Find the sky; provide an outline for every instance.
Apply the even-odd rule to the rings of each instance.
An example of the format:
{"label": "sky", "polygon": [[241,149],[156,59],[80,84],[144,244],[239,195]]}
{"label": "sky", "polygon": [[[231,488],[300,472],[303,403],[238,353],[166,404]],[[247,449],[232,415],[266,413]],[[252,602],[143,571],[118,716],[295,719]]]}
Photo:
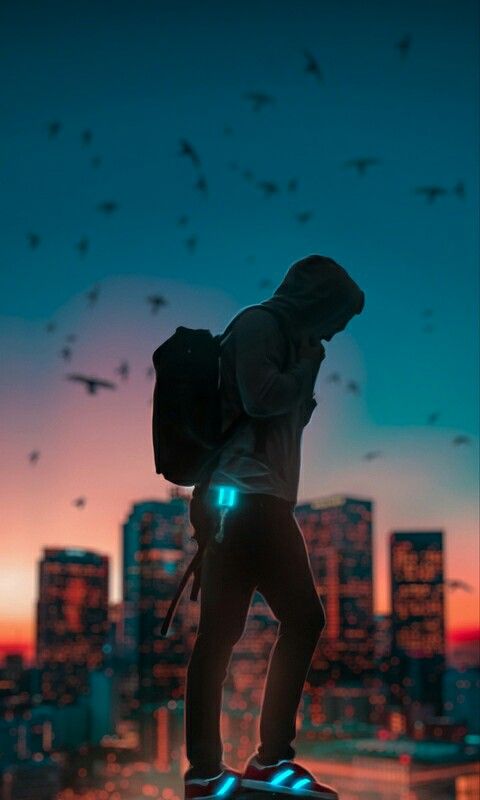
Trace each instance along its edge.
{"label": "sky", "polygon": [[[1,409],[0,646],[30,647],[34,638],[38,561],[45,546],[87,547],[111,555],[111,600],[120,600],[121,527],[135,501],[167,498],[170,486],[155,473],[150,429],[153,382],[146,375],[153,351],[181,325],[220,332],[239,309],[269,297],[293,261],[315,252],[340,262],[366,294],[365,312],[329,343],[316,383],[317,408],[304,432],[299,501],[340,493],[373,500],[375,611],[389,611],[388,536],[392,530],[444,530],[446,577],[465,580],[473,589],[447,592],[447,627],[451,630],[478,628],[478,205],[478,10],[475,1],[426,0],[358,3],[353,0],[224,2],[118,2],[114,5],[89,1],[31,3],[6,0],[0,10],[0,174],[1,178],[0,287]],[[64,377],[68,372],[83,372],[117,382],[117,389],[92,395]],[[198,153],[200,167],[180,153],[180,139],[188,140]],[[255,112],[248,92],[264,92],[274,100]],[[414,190],[431,184],[445,189],[432,203]],[[169,303],[152,315],[146,296],[160,292]],[[347,161],[361,157],[379,159],[362,173]],[[305,50],[316,58],[321,73],[307,73]],[[131,364],[128,381],[114,372],[124,358]],[[275,181],[279,191],[267,197],[259,183]],[[412,42],[404,57],[396,45],[408,33]],[[97,207],[111,200],[119,207],[109,215]],[[346,391],[348,380],[358,381],[361,394]],[[69,363],[60,354],[73,334]],[[98,302],[90,304],[85,295],[98,286]],[[207,194],[194,187],[201,174],[206,180]],[[90,245],[82,257],[76,245],[84,237]],[[339,385],[325,380],[335,370],[342,376]],[[84,509],[71,504],[79,495],[88,498]],[[27,454],[38,448],[39,462],[31,465]],[[27,238],[32,232],[41,238],[34,249]],[[364,460],[367,451],[380,451],[378,459]],[[469,437],[465,444],[451,444],[455,436]],[[61,123],[56,135],[49,132],[51,122]],[[295,215],[312,213],[303,224]],[[185,242],[196,236],[193,251]]]}

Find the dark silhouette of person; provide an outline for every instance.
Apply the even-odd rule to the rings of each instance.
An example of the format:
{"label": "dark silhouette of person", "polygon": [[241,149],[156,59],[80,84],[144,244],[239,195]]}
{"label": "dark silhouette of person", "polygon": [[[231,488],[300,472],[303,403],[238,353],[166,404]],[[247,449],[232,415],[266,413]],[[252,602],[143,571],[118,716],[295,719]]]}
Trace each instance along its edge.
{"label": "dark silhouette of person", "polygon": [[[299,782],[320,798],[337,798],[336,792],[316,779],[294,760],[297,711],[313,654],[326,622],[324,607],[317,591],[303,534],[294,516],[300,471],[302,433],[316,405],[313,393],[316,377],[326,352],[321,340],[328,341],[364,308],[365,295],[343,267],[327,256],[311,255],[292,264],[272,296],[259,305],[276,308],[285,322],[289,334],[288,341],[274,316],[256,307],[243,312],[222,344],[220,366],[223,424],[225,430],[243,408],[252,419],[226,443],[205,491],[195,487],[190,504],[190,519],[195,527],[203,525],[210,531],[202,562],[200,592],[200,617],[195,643],[188,666],[185,699],[185,727],[186,753],[191,767],[184,774],[186,798],[209,797],[241,786],[269,790],[267,782],[279,767],[284,770],[274,788],[277,794]],[[260,592],[280,623],[270,658],[260,718],[260,744],[256,753],[250,757],[242,774],[224,764],[220,728],[222,691],[233,646],[242,635],[254,590]],[[221,490],[229,499],[229,506],[219,506]]]}

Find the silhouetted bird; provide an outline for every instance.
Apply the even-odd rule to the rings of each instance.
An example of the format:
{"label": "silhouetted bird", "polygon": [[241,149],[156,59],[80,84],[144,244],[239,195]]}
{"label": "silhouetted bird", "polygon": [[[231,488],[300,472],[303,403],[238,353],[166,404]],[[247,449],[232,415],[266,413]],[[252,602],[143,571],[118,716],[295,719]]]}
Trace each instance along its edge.
{"label": "silhouetted bird", "polygon": [[95,394],[99,388],[117,389],[116,384],[110,381],[87,376],[75,373],[66,375],[67,380],[79,382],[84,384],[88,394]]}
{"label": "silhouetted bird", "polygon": [[308,50],[304,50],[304,55],[306,59],[305,72],[309,73],[315,76],[319,82],[323,82],[323,76],[318,62],[312,54]]}
{"label": "silhouetted bird", "polygon": [[160,307],[167,305],[167,301],[164,296],[159,294],[154,294],[156,295],[151,295],[146,298],[147,302],[151,304],[151,310],[153,314],[157,313]]}
{"label": "silhouetted bird", "polygon": [[83,508],[85,506],[86,502],[86,498],[84,497],[79,497],[72,501],[72,505],[73,505],[79,508]]}
{"label": "silhouetted bird", "polygon": [[410,48],[411,44],[411,34],[405,34],[402,39],[397,42],[395,46],[399,51],[401,58],[405,58]]}
{"label": "silhouetted bird", "polygon": [[376,158],[362,157],[364,158],[351,159],[343,162],[344,166],[354,166],[358,170],[358,174],[361,176],[365,174],[367,167],[377,164],[381,163],[380,159]]}
{"label": "silhouetted bird", "polygon": [[49,333],[53,332],[56,328],[56,323],[54,322],[50,322],[46,325],[45,329],[47,333]]}
{"label": "silhouetted bird", "polygon": [[297,190],[298,186],[298,179],[294,178],[293,178],[288,181],[287,186],[287,191],[292,192]]}
{"label": "silhouetted bird", "polygon": [[272,280],[269,278],[262,278],[264,279],[260,279],[259,284],[258,283],[259,288],[266,288],[272,285]]}
{"label": "silhouetted bird", "polygon": [[339,373],[337,372],[333,372],[326,378],[326,382],[329,383],[338,383],[341,381],[341,377]]}
{"label": "silhouetted bird", "polygon": [[358,395],[359,393],[360,395],[360,388],[358,383],[352,380],[351,380],[347,383],[346,388],[347,390]]}
{"label": "silhouetted bird", "polygon": [[274,103],[275,99],[270,95],[260,92],[248,92],[243,94],[243,97],[251,102],[253,111],[258,111],[265,106]]}
{"label": "silhouetted bird", "polygon": [[92,140],[92,133],[90,129],[85,129],[82,133],[81,137],[82,143],[82,144],[86,146],[90,145],[90,144]]}
{"label": "silhouetted bird", "polygon": [[71,348],[67,347],[63,347],[59,354],[63,357],[64,360],[69,361],[71,360],[72,352]]}
{"label": "silhouetted bird", "polygon": [[469,584],[462,580],[458,579],[447,579],[443,582],[448,588],[453,590],[460,589],[464,591],[471,592],[473,591],[473,587]]}
{"label": "silhouetted bird", "polygon": [[86,293],[86,297],[91,305],[95,304],[98,298],[99,292],[99,288],[98,286]]}
{"label": "silhouetted bird", "polygon": [[206,180],[204,176],[199,176],[197,180],[194,185],[194,188],[201,192],[202,192],[207,195],[207,184]]}
{"label": "silhouetted bird", "polygon": [[29,453],[29,459],[30,463],[35,464],[37,463],[40,456],[40,451],[38,450],[34,450]]}
{"label": "silhouetted bird", "polygon": [[88,238],[84,237],[83,236],[75,246],[81,256],[85,256],[88,251],[89,247],[89,242]]}
{"label": "silhouetted bird", "polygon": [[153,378],[155,374],[155,369],[153,366],[149,366],[146,371],[146,377],[149,379]]}
{"label": "silhouetted bird", "polygon": [[102,212],[106,214],[110,214],[118,209],[118,204],[114,201],[105,201],[97,205],[97,209]]}
{"label": "silhouetted bird", "polygon": [[270,196],[273,194],[278,193],[279,189],[277,184],[271,181],[261,181],[256,184],[265,194],[265,196]]}
{"label": "silhouetted bird", "polygon": [[300,212],[296,214],[295,213],[295,217],[299,223],[303,224],[307,222],[311,219],[313,215],[313,211],[303,211],[305,212]]}
{"label": "silhouetted bird", "polygon": [[433,309],[431,308],[427,308],[422,311],[422,316],[426,318],[431,317],[433,313]]}
{"label": "silhouetted bird", "polygon": [[97,168],[101,165],[102,161],[101,157],[98,155],[91,157],[91,162],[90,162],[93,168]]}
{"label": "silhouetted bird", "polygon": [[421,186],[414,189],[414,194],[424,194],[428,203],[430,204],[434,202],[435,198],[443,194],[447,193],[446,189],[442,187],[434,185],[426,186]]}
{"label": "silhouetted bird", "polygon": [[249,182],[253,181],[254,176],[253,172],[249,169],[244,169],[242,173],[242,177]]}
{"label": "silhouetted bird", "polygon": [[184,139],[179,139],[180,147],[179,155],[184,156],[190,158],[195,167],[200,167],[200,159],[196,151],[193,147],[188,141]]}
{"label": "silhouetted bird", "polygon": [[452,192],[458,196],[459,198],[464,199],[465,197],[465,185],[463,181],[458,181],[457,183],[452,190]]}
{"label": "silhouetted bird", "polygon": [[27,238],[29,245],[31,249],[36,249],[39,245],[41,238],[38,234],[32,233],[31,232],[27,234]]}
{"label": "silhouetted bird", "polygon": [[77,338],[75,334],[69,334],[65,336],[66,340],[66,341],[70,342],[74,342],[76,339]]}
{"label": "silhouetted bird", "polygon": [[188,222],[189,218],[188,216],[184,214],[179,217],[177,221],[178,226],[185,226]]}
{"label": "silhouetted bird", "polygon": [[422,328],[423,332],[429,333],[433,331],[434,330],[434,326],[430,324],[427,325]]}
{"label": "silhouetted bird", "polygon": [[58,121],[53,121],[48,124],[48,132],[49,138],[53,138],[57,136],[60,131],[62,126],[60,122]]}
{"label": "silhouetted bird", "polygon": [[231,126],[229,125],[225,125],[223,131],[225,136],[230,136],[233,132],[233,130]]}
{"label": "silhouetted bird", "polygon": [[434,412],[430,413],[427,419],[427,423],[429,424],[433,424],[434,423],[438,420],[439,416],[439,412]]}
{"label": "silhouetted bird", "polygon": [[198,240],[196,235],[192,235],[186,239],[185,240],[185,244],[188,250],[189,249],[192,253],[196,248]]}
{"label": "silhouetted bird", "polygon": [[458,435],[452,440],[452,444],[455,445],[468,444],[470,441],[470,437],[469,437],[465,435]]}
{"label": "silhouetted bird", "polygon": [[366,460],[372,460],[379,457],[381,455],[381,451],[369,451],[362,457]]}
{"label": "silhouetted bird", "polygon": [[122,380],[128,380],[129,374],[129,370],[130,370],[128,362],[126,360],[122,361],[120,365],[114,370],[116,374],[118,374]]}

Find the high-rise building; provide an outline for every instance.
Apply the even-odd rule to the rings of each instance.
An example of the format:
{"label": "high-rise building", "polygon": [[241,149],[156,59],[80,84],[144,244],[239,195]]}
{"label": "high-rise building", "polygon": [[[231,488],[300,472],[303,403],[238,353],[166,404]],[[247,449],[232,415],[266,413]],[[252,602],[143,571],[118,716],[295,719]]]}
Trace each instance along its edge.
{"label": "high-rise building", "polygon": [[[172,497],[168,502],[148,501],[135,504],[123,528],[123,589],[125,653],[136,673],[137,689],[134,704],[140,720],[141,749],[145,756],[158,751],[158,744],[150,738],[160,730],[157,710],[162,706],[183,696],[186,668],[185,648],[181,605],[177,610],[166,638],[159,634],[170,604],[186,567],[186,557],[196,551],[196,545],[189,541],[188,505],[184,497]],[[187,586],[185,594],[190,593]]]}
{"label": "high-rise building", "polygon": [[391,682],[392,700],[399,705],[421,707],[436,715],[441,715],[443,710],[442,684],[445,667],[444,591],[443,540],[442,531],[408,532],[395,532],[390,535],[391,595],[392,625],[392,659]]}
{"label": "high-rise building", "polygon": [[44,702],[52,702],[60,705],[73,703],[79,695],[88,693],[88,671],[99,667],[103,659],[103,648],[106,640],[108,623],[108,593],[109,565],[108,556],[87,550],[68,548],[45,548],[39,567],[39,595],[37,607],[37,662],[41,672],[41,692]]}
{"label": "high-rise building", "polygon": [[303,503],[296,506],[295,515],[304,535],[318,592],[324,605],[326,613],[326,626],[313,657],[308,679],[312,685],[323,685],[328,679],[336,682],[360,681],[372,673],[374,664],[373,576],[372,563],[372,501],[340,495],[335,495]]}

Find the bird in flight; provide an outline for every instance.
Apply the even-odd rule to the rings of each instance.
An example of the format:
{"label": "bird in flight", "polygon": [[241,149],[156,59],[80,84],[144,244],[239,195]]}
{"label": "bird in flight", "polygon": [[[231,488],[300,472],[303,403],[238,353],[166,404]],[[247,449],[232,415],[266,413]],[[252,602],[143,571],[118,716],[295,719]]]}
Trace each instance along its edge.
{"label": "bird in flight", "polygon": [[428,318],[426,317],[431,317],[433,313],[433,309],[431,308],[427,308],[422,311],[422,316]]}
{"label": "bird in flight", "polygon": [[69,361],[71,360],[72,351],[70,347],[63,347],[60,353],[64,360]]}
{"label": "bird in flight", "polygon": [[149,366],[146,371],[146,377],[149,379],[153,378],[155,375],[155,369],[153,366]]}
{"label": "bird in flight", "polygon": [[177,223],[178,226],[185,226],[188,222],[189,218],[187,215],[183,214],[178,218]]}
{"label": "bird in flight", "polygon": [[275,100],[272,96],[265,93],[256,91],[257,92],[248,92],[243,94],[243,97],[248,100],[252,103],[252,110],[256,112],[265,106],[271,104],[275,102]]}
{"label": "bird in flight", "polygon": [[259,285],[258,283],[259,288],[266,288],[272,285],[272,280],[269,278],[262,278],[261,280],[260,278]]}
{"label": "bird in flight", "polygon": [[84,384],[88,394],[96,394],[97,390],[100,388],[117,389],[116,384],[110,381],[96,378],[76,373],[71,373],[65,376],[69,380],[78,382]]}
{"label": "bird in flight", "polygon": [[56,328],[56,323],[54,322],[48,322],[45,328],[46,332],[50,333],[54,331]]}
{"label": "bird in flight", "polygon": [[445,188],[435,185],[427,185],[425,186],[415,187],[414,192],[416,194],[424,194],[428,203],[432,204],[437,197],[448,192]]}
{"label": "bird in flight", "polygon": [[34,450],[29,453],[29,462],[33,464],[37,463],[40,456],[40,451],[38,450]]}
{"label": "bird in flight", "polygon": [[189,141],[183,139],[179,139],[180,147],[179,155],[184,156],[190,158],[192,162],[195,167],[200,167],[200,159],[196,151]]}
{"label": "bird in flight", "polygon": [[458,197],[462,199],[466,198],[465,197],[465,185],[463,181],[458,181],[457,183],[452,190],[453,193]]}
{"label": "bird in flight", "polygon": [[72,505],[73,505],[79,508],[83,508],[85,506],[86,502],[86,498],[82,496],[80,496],[72,501]]}
{"label": "bird in flight", "polygon": [[433,331],[434,330],[434,326],[430,324],[428,324],[423,327],[423,332],[429,333]]}
{"label": "bird in flight", "polygon": [[295,191],[298,187],[298,179],[296,178],[290,178],[287,184],[287,191],[291,192]]}
{"label": "bird in flight", "polygon": [[114,369],[115,373],[119,375],[122,380],[127,380],[129,376],[129,370],[130,370],[128,362],[124,359],[117,368]]}
{"label": "bird in flight", "polygon": [[358,395],[359,393],[360,395],[360,389],[359,385],[356,381],[352,380],[351,380],[347,382],[346,388],[347,390]]}
{"label": "bird in flight", "polygon": [[411,44],[411,34],[405,34],[399,42],[397,42],[395,46],[399,50],[400,56],[404,59],[409,51]]}
{"label": "bird in flight", "polygon": [[77,338],[75,334],[69,334],[65,336],[66,340],[66,341],[70,342],[74,342],[76,339]]}
{"label": "bird in flight", "polygon": [[246,168],[248,169],[244,169],[242,173],[242,177],[249,182],[250,182],[254,179],[254,175],[251,169]]}
{"label": "bird in flight", "polygon": [[473,587],[469,584],[462,580],[458,579],[447,579],[443,582],[448,588],[453,590],[460,589],[469,592],[473,592]]}
{"label": "bird in flight", "polygon": [[60,131],[62,126],[60,122],[58,121],[53,121],[49,123],[48,124],[48,134],[50,139],[56,137]]}
{"label": "bird in flight", "polygon": [[470,437],[469,437],[465,435],[458,435],[452,439],[452,444],[455,445],[468,444],[470,441]]}
{"label": "bird in flight", "polygon": [[118,209],[118,204],[114,201],[105,201],[97,205],[97,209],[102,212],[106,214],[110,214]]}
{"label": "bird in flight", "polygon": [[434,423],[438,420],[439,416],[439,412],[434,412],[430,413],[427,419],[427,423],[429,424],[433,424]]}
{"label": "bird in flight", "polygon": [[89,248],[89,241],[87,237],[82,237],[79,241],[75,246],[81,256],[85,256]]}
{"label": "bird in flight", "polygon": [[295,214],[295,217],[299,223],[303,224],[307,222],[311,219],[313,215],[313,211],[304,211]]}
{"label": "bird in flight", "polygon": [[381,455],[381,451],[369,451],[362,457],[366,460],[372,460],[379,457]]}
{"label": "bird in flight", "polygon": [[230,136],[233,132],[233,130],[231,126],[229,125],[224,125],[224,127],[223,132],[225,136]]}
{"label": "bird in flight", "polygon": [[185,240],[185,244],[187,248],[191,252],[192,252],[196,249],[197,243],[198,240],[196,235],[192,234],[191,236],[186,238]]}
{"label": "bird in flight", "polygon": [[99,286],[95,287],[86,294],[86,297],[89,302],[90,306],[91,305],[95,304],[98,298],[99,292]]}
{"label": "bird in flight", "polygon": [[329,383],[339,383],[341,380],[340,374],[337,372],[333,372],[326,378],[326,382]]}
{"label": "bird in flight", "polygon": [[91,157],[91,162],[92,167],[97,168],[101,165],[102,161],[101,157],[98,155]]}
{"label": "bird in flight", "polygon": [[202,192],[207,195],[207,183],[205,177],[201,174],[194,185],[194,188],[201,192]]}
{"label": "bird in flight", "polygon": [[319,82],[323,82],[323,76],[318,62],[309,50],[303,50],[306,61],[305,72],[314,75]]}
{"label": "bird in flight", "polygon": [[279,189],[277,184],[272,181],[261,181],[257,183],[258,187],[263,190],[266,196],[270,196],[276,193],[278,193]]}
{"label": "bird in flight", "polygon": [[81,137],[82,143],[85,146],[91,145],[90,144],[92,140],[92,133],[90,129],[85,129],[82,133]]}
{"label": "bird in flight", "polygon": [[168,305],[168,303],[164,296],[159,294],[153,294],[155,295],[150,295],[146,298],[147,302],[151,304],[151,310],[153,314],[157,313],[158,309],[162,306]]}
{"label": "bird in flight", "polygon": [[351,166],[356,167],[360,176],[364,175],[366,171],[367,167],[377,164],[381,163],[380,159],[371,157],[359,157],[361,158],[352,159],[344,161],[343,164],[348,167]]}
{"label": "bird in flight", "polygon": [[41,238],[38,234],[31,232],[27,234],[27,238],[29,245],[31,249],[36,249],[39,245]]}

